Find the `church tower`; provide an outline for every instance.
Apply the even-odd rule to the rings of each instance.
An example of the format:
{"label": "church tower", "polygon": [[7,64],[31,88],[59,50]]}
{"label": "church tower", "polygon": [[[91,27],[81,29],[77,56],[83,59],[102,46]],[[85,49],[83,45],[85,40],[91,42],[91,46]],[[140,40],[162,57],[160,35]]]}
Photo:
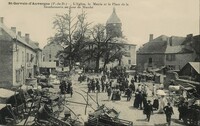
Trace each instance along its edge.
{"label": "church tower", "polygon": [[106,24],[106,29],[107,35],[111,36],[112,38],[115,37],[122,37],[122,33],[121,28],[122,24],[121,21],[117,15],[116,12],[115,8],[113,8],[113,11],[111,15],[107,21]]}

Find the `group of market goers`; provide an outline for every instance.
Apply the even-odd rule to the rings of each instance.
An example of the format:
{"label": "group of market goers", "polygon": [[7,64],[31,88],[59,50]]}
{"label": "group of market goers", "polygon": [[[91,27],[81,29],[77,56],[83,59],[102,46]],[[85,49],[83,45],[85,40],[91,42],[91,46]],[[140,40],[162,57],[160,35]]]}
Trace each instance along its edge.
{"label": "group of market goers", "polygon": [[152,114],[154,110],[158,110],[159,113],[165,113],[166,117],[166,120],[169,126],[171,123],[171,116],[174,112],[173,113],[173,108],[170,103],[168,103],[165,97],[166,96],[163,96],[159,98],[157,98],[156,93],[156,87],[153,83],[152,95],[155,96],[152,105],[150,100],[147,100],[147,91],[148,86],[145,84],[138,84],[137,88],[136,89],[135,82],[141,82],[136,77],[131,79],[130,84],[129,83],[128,78],[124,76],[119,76],[117,79],[117,85],[114,85],[113,80],[108,81],[104,75],[98,78],[91,78],[93,79],[88,78],[87,80],[88,88],[88,92],[107,92],[108,98],[108,100],[116,101],[117,100],[121,100],[121,94],[123,93],[126,95],[127,99],[127,101],[130,101],[131,98],[133,93],[135,94],[135,98],[134,100],[133,107],[139,109],[143,110],[143,112],[146,116],[146,120],[149,121],[150,121],[151,114]]}
{"label": "group of market goers", "polygon": [[[107,79],[109,78],[105,76],[107,75],[103,75],[100,77],[96,77],[98,78],[92,77],[93,78],[89,77],[87,78],[88,90],[89,94],[91,92],[99,92],[97,93],[103,92],[107,92],[108,100],[116,101],[117,100],[121,100],[121,94],[124,93],[127,98],[127,101],[130,101],[132,94],[135,94],[135,98],[133,103],[133,107],[139,109],[143,110],[143,112],[146,116],[146,120],[149,121],[150,121],[151,114],[156,110],[157,111],[158,109],[158,113],[164,113],[166,116],[166,122],[169,124],[167,125],[171,125],[171,117],[173,113],[174,115],[173,108],[170,103],[170,102],[167,101],[166,97],[161,95],[158,99],[156,92],[157,92],[157,90],[155,84],[153,84],[152,93],[152,95],[154,99],[153,101],[147,100],[147,92],[148,86],[145,84],[141,84],[140,81],[140,76],[136,75],[131,79],[130,83],[129,85],[128,77],[126,76],[119,76],[116,78],[117,82],[115,83],[113,79]],[[179,107],[178,111],[179,109],[180,116],[183,115],[182,108],[180,109]],[[139,83],[137,87],[137,89],[135,85],[135,81]],[[153,104],[151,103],[152,101],[153,103]],[[181,119],[181,118],[182,117],[178,118]]]}

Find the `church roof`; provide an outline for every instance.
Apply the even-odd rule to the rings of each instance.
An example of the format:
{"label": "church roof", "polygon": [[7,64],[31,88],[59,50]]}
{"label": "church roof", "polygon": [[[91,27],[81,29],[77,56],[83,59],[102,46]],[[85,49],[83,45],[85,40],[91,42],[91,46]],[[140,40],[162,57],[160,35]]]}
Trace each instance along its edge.
{"label": "church roof", "polygon": [[106,24],[119,23],[121,23],[121,21],[117,15],[115,9],[116,8],[113,8],[113,12],[107,21]]}

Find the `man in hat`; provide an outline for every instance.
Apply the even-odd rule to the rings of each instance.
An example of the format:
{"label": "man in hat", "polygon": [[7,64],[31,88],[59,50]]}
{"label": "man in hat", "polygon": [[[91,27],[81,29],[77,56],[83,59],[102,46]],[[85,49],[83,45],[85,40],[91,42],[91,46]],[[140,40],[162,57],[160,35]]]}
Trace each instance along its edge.
{"label": "man in hat", "polygon": [[171,122],[171,115],[174,114],[172,106],[171,107],[170,103],[167,103],[167,107],[166,105],[163,109],[166,115],[166,120],[168,124],[168,126],[170,126]]}
{"label": "man in hat", "polygon": [[148,123],[150,121],[150,117],[153,112],[153,108],[150,100],[148,100],[146,105],[145,106],[144,111],[143,111],[145,115],[146,113]]}

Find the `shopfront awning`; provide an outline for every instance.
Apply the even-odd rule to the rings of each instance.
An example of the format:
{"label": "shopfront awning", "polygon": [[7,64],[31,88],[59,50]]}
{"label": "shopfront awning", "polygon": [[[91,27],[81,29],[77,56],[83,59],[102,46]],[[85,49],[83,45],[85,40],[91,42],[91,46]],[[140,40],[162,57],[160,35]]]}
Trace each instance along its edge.
{"label": "shopfront awning", "polygon": [[[14,91],[2,88],[0,88],[0,98],[8,98],[14,95],[15,93]],[[17,95],[19,93],[17,92],[16,92]]]}
{"label": "shopfront awning", "polygon": [[56,62],[42,62],[40,66],[40,67],[45,68],[56,68]]}

